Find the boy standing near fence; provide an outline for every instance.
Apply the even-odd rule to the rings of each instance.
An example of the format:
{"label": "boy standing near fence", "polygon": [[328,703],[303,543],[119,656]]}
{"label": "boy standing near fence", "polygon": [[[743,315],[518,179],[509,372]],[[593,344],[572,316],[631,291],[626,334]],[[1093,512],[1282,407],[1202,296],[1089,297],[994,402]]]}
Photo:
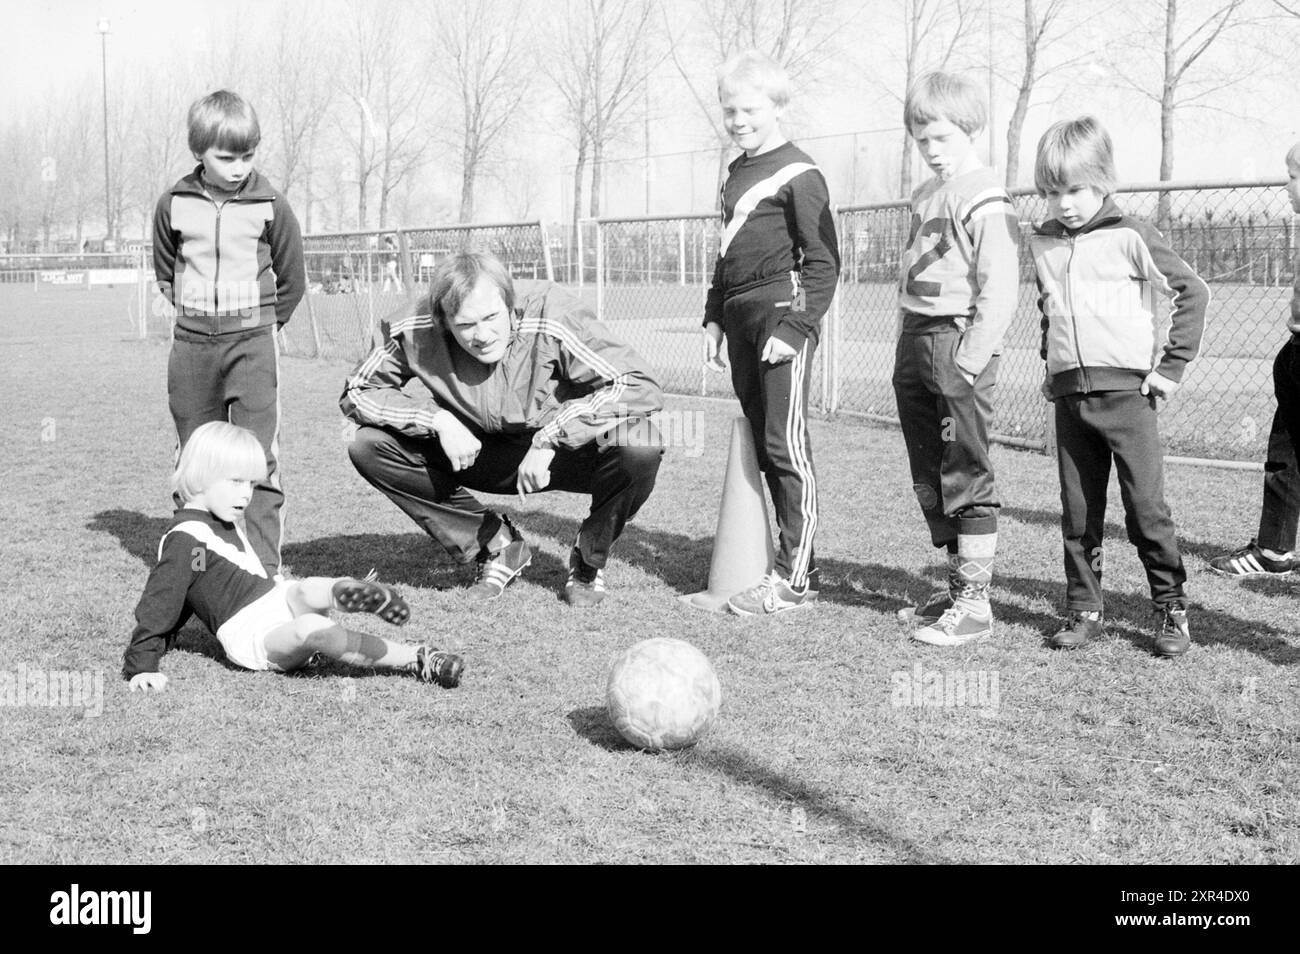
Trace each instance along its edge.
{"label": "boy standing near fence", "polygon": [[918,607],[901,610],[900,618],[913,625],[912,638],[932,645],[951,646],[990,636],[993,627],[989,592],[997,544],[998,501],[989,451],[989,432],[1001,339],[1014,313],[1019,291],[1018,218],[1009,196],[992,169],[981,165],[973,140],[986,125],[986,107],[976,86],[955,74],[932,73],[919,79],[906,95],[904,122],[923,159],[935,175],[913,192],[910,235],[901,260],[900,325],[893,384],[915,492],[935,547],[947,549],[947,586]]}
{"label": "boy standing near fence", "polygon": [[718,90],[725,128],[744,153],[730,164],[722,192],[723,234],[705,309],[706,359],[716,367],[725,334],[733,386],[752,431],[759,464],[771,493],[780,538],[773,572],[729,600],[729,607],[735,614],[768,616],[809,604],[817,597],[818,577],[813,546],[818,517],[817,490],[807,423],[808,389],[822,319],[834,296],[840,265],[837,236],[825,178],[809,156],[784,138],[778,123],[790,96],[788,75],[776,61],[757,51],[745,51],[728,60],[719,70]]}
{"label": "boy standing near fence", "polygon": [[254,432],[266,453],[267,474],[256,486],[244,516],[253,550],[271,575],[280,573],[283,499],[279,469],[278,331],[291,317],[306,288],[300,227],[286,199],[252,167],[261,132],[255,110],[236,94],[222,89],[194,102],[188,113],[188,144],[199,165],[158,199],[154,221],[154,265],[159,288],[176,310],[173,344],[168,366],[168,397],[181,448],[201,424],[225,420]]}
{"label": "boy standing near fence", "polygon": [[[1277,406],[1269,433],[1262,506],[1257,536],[1245,546],[1209,561],[1214,572],[1231,577],[1283,576],[1300,566],[1294,552],[1300,515],[1300,468],[1297,463],[1296,441],[1300,436],[1300,254],[1294,264],[1294,286],[1287,323],[1288,339],[1278,352],[1273,367],[1273,381]],[[1285,158],[1289,180],[1287,190],[1293,212],[1300,213],[1300,141],[1288,150]]]}
{"label": "boy standing near fence", "polygon": [[[1129,540],[1138,548],[1159,619],[1154,650],[1162,656],[1181,656],[1190,646],[1184,570],[1171,513],[1163,494],[1163,464],[1156,405],[1177,391],[1187,366],[1199,349],[1209,297],[1208,287],[1151,226],[1122,214],[1110,198],[1116,183],[1111,139],[1097,120],[1087,116],[1054,124],[1040,139],[1035,169],[1035,186],[1048,203],[1049,219],[1036,228],[1030,240],[1039,287],[1046,375],[1043,394],[1054,403],[1069,620],[1049,641],[1054,648],[1077,648],[1103,632],[1102,539],[1111,462],[1116,465]],[[1172,318],[1166,331],[1167,299],[1172,299]]]}

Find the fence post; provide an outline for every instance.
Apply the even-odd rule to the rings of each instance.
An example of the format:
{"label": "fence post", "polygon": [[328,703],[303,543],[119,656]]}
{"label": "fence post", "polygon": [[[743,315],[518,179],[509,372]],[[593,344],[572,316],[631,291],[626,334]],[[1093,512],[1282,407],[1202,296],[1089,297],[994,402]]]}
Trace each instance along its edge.
{"label": "fence post", "polygon": [[142,246],[138,252],[137,267],[137,302],[140,318],[140,339],[146,339],[148,331],[148,306],[150,302],[148,291],[149,280],[148,278],[145,248]]}
{"label": "fence post", "polygon": [[577,280],[577,285],[580,290],[584,287],[585,260],[583,242],[583,237],[582,220],[575,220],[574,230],[576,238]]}
{"label": "fence post", "polygon": [[555,281],[554,275],[549,237],[544,222],[539,220],[537,224],[541,238],[546,281]]}
{"label": "fence post", "polygon": [[603,300],[605,279],[604,270],[604,230],[599,220],[593,220],[596,234],[596,312],[598,320],[604,321],[603,306]]}
{"label": "fence post", "polygon": [[680,219],[678,223],[678,252],[679,274],[679,285],[686,286],[686,256],[685,225],[685,219]]}

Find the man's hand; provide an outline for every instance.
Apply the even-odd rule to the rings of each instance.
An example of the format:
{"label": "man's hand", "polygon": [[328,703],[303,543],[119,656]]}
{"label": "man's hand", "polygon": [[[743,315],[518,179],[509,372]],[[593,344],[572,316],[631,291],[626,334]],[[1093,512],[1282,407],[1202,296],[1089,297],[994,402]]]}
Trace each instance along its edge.
{"label": "man's hand", "polygon": [[481,442],[450,412],[444,409],[434,416],[434,429],[442,448],[454,471],[465,470],[473,465],[481,448]]}
{"label": "man's hand", "polygon": [[766,343],[761,356],[761,361],[775,365],[787,362],[793,359],[797,351],[775,336],[770,336]]}
{"label": "man's hand", "polygon": [[720,372],[725,370],[726,366],[721,356],[723,337],[723,328],[715,322],[709,322],[704,326],[705,336],[705,367],[711,370]]}
{"label": "man's hand", "polygon": [[1053,399],[1051,392],[1050,381],[1050,377],[1044,379],[1040,387],[1040,391],[1045,400],[1052,401]]}
{"label": "man's hand", "polygon": [[1152,394],[1161,399],[1166,399],[1173,395],[1179,388],[1180,384],[1167,378],[1153,370],[1145,378],[1140,388],[1140,393],[1144,396]]}
{"label": "man's hand", "polygon": [[517,493],[521,496],[526,493],[537,492],[548,486],[551,478],[550,467],[556,453],[555,449],[532,447],[519,465],[517,476]]}
{"label": "man's hand", "polygon": [[142,672],[135,675],[129,680],[129,691],[133,692],[138,691],[164,691],[168,682],[168,676],[159,672]]}

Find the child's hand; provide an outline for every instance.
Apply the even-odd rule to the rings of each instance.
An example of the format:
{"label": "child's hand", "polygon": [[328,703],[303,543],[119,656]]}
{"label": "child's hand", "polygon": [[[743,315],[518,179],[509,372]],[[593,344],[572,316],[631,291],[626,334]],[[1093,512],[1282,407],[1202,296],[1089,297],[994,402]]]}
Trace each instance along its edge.
{"label": "child's hand", "polygon": [[726,366],[721,357],[721,352],[723,336],[723,331],[720,325],[715,322],[709,322],[704,326],[705,338],[705,367],[711,370],[719,372],[726,370]]}
{"label": "child's hand", "polygon": [[788,362],[796,355],[797,351],[775,336],[770,336],[766,343],[761,356],[761,361],[775,365]]}
{"label": "child's hand", "polygon": [[135,675],[129,680],[129,691],[163,691],[167,687],[168,677],[160,672],[142,672]]}
{"label": "child's hand", "polygon": [[1180,384],[1165,377],[1153,370],[1146,377],[1141,385],[1140,392],[1143,396],[1150,394],[1162,399],[1166,399],[1173,395],[1179,388]]}

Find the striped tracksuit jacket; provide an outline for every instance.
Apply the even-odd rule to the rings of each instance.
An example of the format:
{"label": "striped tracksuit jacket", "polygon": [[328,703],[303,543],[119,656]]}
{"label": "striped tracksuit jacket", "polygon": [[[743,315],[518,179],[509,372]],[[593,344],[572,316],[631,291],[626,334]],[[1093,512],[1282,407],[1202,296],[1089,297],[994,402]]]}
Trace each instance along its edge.
{"label": "striped tracksuit jacket", "polygon": [[[814,539],[818,517],[817,488],[807,421],[808,392],[821,321],[834,296],[840,264],[837,236],[825,178],[808,155],[789,142],[757,156],[742,155],[731,163],[722,191],[723,235],[706,303],[705,324],[718,323],[725,333],[734,389],[753,433],[759,463],[773,499],[779,534],[775,571],[797,589],[805,587],[815,566]],[[767,343],[774,336],[795,350],[794,359],[774,365],[760,360]]]}

